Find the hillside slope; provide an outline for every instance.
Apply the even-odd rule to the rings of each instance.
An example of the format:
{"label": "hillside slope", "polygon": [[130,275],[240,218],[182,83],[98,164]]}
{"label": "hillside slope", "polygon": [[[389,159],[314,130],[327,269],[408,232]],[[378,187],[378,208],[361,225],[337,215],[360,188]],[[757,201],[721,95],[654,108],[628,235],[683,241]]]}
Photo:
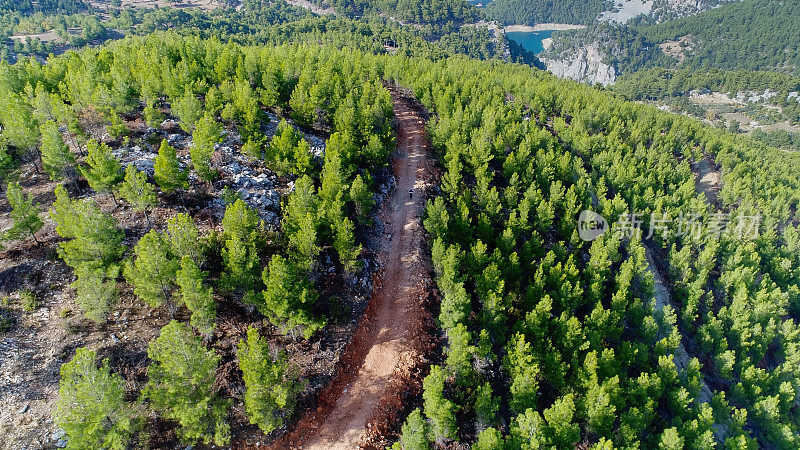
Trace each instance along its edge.
{"label": "hillside slope", "polygon": [[[377,406],[387,420],[369,431],[376,442],[397,442],[400,447],[553,448],[800,448],[800,212],[800,156],[582,84],[558,79],[525,65],[437,53],[431,59],[387,50],[365,22],[315,18],[288,24],[241,30],[238,20],[157,11],[153,13],[201,20],[177,31],[156,31],[158,22],[136,31],[144,34],[38,61],[0,62],[0,166],[6,200],[0,204],[0,222],[11,244],[2,252],[2,332],[16,343],[3,347],[3,377],[22,375],[0,390],[5,411],[17,412],[41,443],[98,449],[111,439],[120,446],[177,448],[200,443],[246,447],[274,442],[304,414],[327,404],[319,394],[333,388],[322,445],[357,441],[368,412],[384,392],[393,361],[420,341],[403,324],[435,315],[437,345],[403,391],[407,400]],[[346,343],[360,342],[353,333],[376,260],[370,250],[375,241],[391,244],[381,260],[389,278],[378,289],[376,331],[362,321],[366,367],[355,361],[351,388],[329,383]],[[405,86],[430,114],[423,135],[422,118],[394,102],[387,86]],[[388,197],[386,162],[396,143],[409,153],[396,169],[402,189]],[[440,168],[442,175],[425,203],[403,191]],[[383,233],[372,208],[388,198],[395,206]],[[33,334],[53,353],[14,355]],[[430,256],[436,290],[415,277]],[[229,42],[210,31],[215,20],[231,25]],[[583,220],[590,211],[612,224],[602,230]],[[10,434],[24,424],[5,414],[2,433]],[[414,304],[415,295],[396,298],[418,288],[435,301]],[[409,126],[395,138],[393,114]],[[83,393],[101,390],[105,402]]]}
{"label": "hillside slope", "polygon": [[666,42],[687,38],[684,48],[685,59],[680,63],[680,67],[703,69],[713,68],[724,69],[773,70],[797,75],[800,68],[800,52],[797,45],[800,39],[800,0],[748,0],[719,7],[695,16],[641,28],[640,32],[649,41],[657,45]]}
{"label": "hillside slope", "polygon": [[542,56],[551,59],[567,59],[579,49],[594,46],[600,49],[605,61],[616,69],[616,73],[630,73],[646,67],[662,67],[701,70],[717,69],[732,70],[767,70],[797,75],[800,68],[800,53],[796,44],[800,41],[800,29],[796,26],[800,21],[800,0],[748,0],[718,7],[693,16],[652,25],[640,26],[618,26],[598,25],[570,34],[567,38],[555,40],[555,44]]}

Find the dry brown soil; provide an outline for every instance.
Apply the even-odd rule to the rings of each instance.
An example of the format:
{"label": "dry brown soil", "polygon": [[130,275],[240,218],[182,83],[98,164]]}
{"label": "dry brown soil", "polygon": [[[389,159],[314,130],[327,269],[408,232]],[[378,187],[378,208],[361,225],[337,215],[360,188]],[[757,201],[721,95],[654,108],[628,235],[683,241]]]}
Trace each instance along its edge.
{"label": "dry brown soil", "polygon": [[708,201],[713,205],[718,207],[718,195],[721,188],[721,174],[715,163],[710,156],[706,155],[696,163],[692,164],[692,169],[696,177],[696,190],[700,193],[704,193]]}

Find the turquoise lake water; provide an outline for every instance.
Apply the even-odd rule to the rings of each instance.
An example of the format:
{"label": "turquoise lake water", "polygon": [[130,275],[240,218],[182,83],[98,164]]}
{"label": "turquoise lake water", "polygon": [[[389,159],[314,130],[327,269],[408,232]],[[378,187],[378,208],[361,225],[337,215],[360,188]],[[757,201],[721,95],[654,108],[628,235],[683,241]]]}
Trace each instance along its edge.
{"label": "turquoise lake water", "polygon": [[544,49],[542,45],[542,41],[550,37],[554,30],[543,30],[545,31],[531,32],[522,31],[516,32],[507,32],[507,36],[525,49],[535,54],[541,53]]}

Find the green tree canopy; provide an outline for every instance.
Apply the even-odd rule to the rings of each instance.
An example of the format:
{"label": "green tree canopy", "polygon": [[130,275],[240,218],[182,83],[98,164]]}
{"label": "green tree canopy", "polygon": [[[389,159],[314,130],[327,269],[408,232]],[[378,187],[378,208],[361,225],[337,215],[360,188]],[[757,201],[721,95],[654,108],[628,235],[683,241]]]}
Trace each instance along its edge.
{"label": "green tree canopy", "polygon": [[127,264],[125,270],[125,275],[129,283],[134,286],[134,292],[139,298],[152,307],[158,307],[166,303],[170,305],[170,309],[174,314],[174,305],[171,300],[175,283],[176,273],[179,267],[179,262],[172,258],[169,247],[161,234],[154,230],[150,230],[139,241],[134,248],[135,259]]}
{"label": "green tree canopy", "polygon": [[119,188],[119,193],[125,200],[129,202],[135,211],[144,212],[149,223],[151,221],[147,210],[157,204],[157,198],[154,187],[147,180],[147,175],[139,171],[132,163],[126,167],[124,181]]}
{"label": "green tree canopy", "polygon": [[245,406],[250,422],[259,426],[262,431],[267,434],[284,425],[287,419],[291,415],[296,403],[296,397],[301,389],[302,385],[289,371],[288,359],[284,353],[280,352],[275,356],[271,354],[268,342],[261,336],[255,328],[249,327],[246,340],[241,340],[238,345],[239,366],[242,371],[246,388],[245,399]]}
{"label": "green tree canopy", "polygon": [[222,140],[222,128],[216,121],[212,113],[206,112],[198,122],[196,127],[193,132],[193,142],[190,151],[190,155],[193,166],[200,179],[207,182],[213,180],[216,174],[212,167],[212,163],[211,159],[214,152],[214,147]]}
{"label": "green tree canopy", "polygon": [[174,421],[179,425],[178,435],[182,442],[189,443],[201,442],[221,446],[227,445],[230,439],[230,429],[226,420],[228,403],[215,392],[214,386],[215,374],[220,358],[215,352],[204,348],[199,338],[195,337],[187,326],[174,320],[161,329],[160,335],[148,345],[148,356],[153,362],[148,369],[149,380],[143,391],[143,396],[150,401],[154,409],[167,419]]}
{"label": "green tree canopy", "polygon": [[401,428],[401,433],[399,442],[393,448],[400,450],[427,450],[431,447],[428,438],[428,431],[426,421],[421,412],[420,408],[415,408],[409,415]]}
{"label": "green tree canopy", "polygon": [[232,290],[242,289],[246,294],[258,288],[260,265],[259,248],[262,242],[263,225],[256,212],[241,199],[237,199],[234,203],[227,206],[222,222],[224,245],[222,252],[225,269],[222,275],[222,279],[225,286]]}
{"label": "green tree canopy", "polygon": [[184,304],[192,313],[190,320],[191,325],[200,333],[204,335],[209,335],[214,329],[214,323],[216,316],[216,304],[214,300],[212,287],[203,285],[208,273],[200,270],[195,261],[188,256],[184,256],[180,262],[180,267],[176,274],[176,282],[180,289],[181,298]]}
{"label": "green tree canopy", "polygon": [[76,272],[77,280],[71,285],[76,291],[76,301],[83,309],[86,317],[98,323],[106,320],[107,315],[117,298],[118,294],[117,284],[115,280],[107,278],[106,270],[99,268],[95,268],[88,265],[83,265],[76,268]]}
{"label": "green tree canopy", "polygon": [[58,255],[71,267],[76,268],[84,264],[94,268],[108,268],[119,261],[124,251],[123,240],[124,234],[117,226],[116,220],[111,216],[102,212],[93,201],[87,199],[79,200],[72,200],[64,187],[59,185],[55,188],[56,199],[50,212],[50,216],[57,224],[56,231],[58,235],[69,240],[59,243]]}
{"label": "green tree canopy", "polygon": [[263,273],[263,279],[265,286],[263,293],[263,303],[259,307],[259,311],[263,314],[273,323],[289,330],[302,325],[304,337],[308,338],[324,325],[324,321],[316,318],[311,313],[311,308],[317,299],[317,293],[303,272],[286,259],[279,255],[274,255]]}
{"label": "green tree canopy", "polygon": [[41,157],[43,169],[47,172],[52,180],[62,180],[66,178],[74,178],[75,159],[69,148],[64,142],[61,133],[57,124],[52,121],[47,121],[41,127]]}
{"label": "green tree canopy", "polygon": [[30,193],[26,196],[18,183],[8,183],[6,189],[6,197],[11,207],[10,216],[13,225],[1,236],[5,240],[14,240],[23,237],[31,236],[38,246],[39,242],[35,235],[43,226],[43,221],[39,216],[40,211],[34,203]]}
{"label": "green tree canopy", "polygon": [[180,163],[177,157],[176,150],[168,144],[166,140],[162,140],[159,149],[158,154],[154,161],[154,177],[156,182],[165,193],[171,193],[179,189],[184,189],[188,187],[187,177],[187,173],[180,169]]}
{"label": "green tree canopy", "polygon": [[184,213],[180,213],[167,220],[167,229],[164,237],[169,244],[172,252],[179,260],[187,256],[194,261],[199,267],[203,262],[203,251],[197,226],[190,216]]}
{"label": "green tree canopy", "polygon": [[124,176],[121,165],[111,152],[111,150],[105,143],[100,144],[93,140],[89,140],[86,145],[87,155],[84,162],[87,164],[81,167],[81,172],[88,182],[91,188],[98,192],[108,192],[112,193],[119,183],[123,180]]}
{"label": "green tree canopy", "polygon": [[185,94],[172,102],[172,111],[177,115],[180,120],[180,125],[185,131],[190,133],[193,132],[197,123],[203,115],[203,104],[191,90],[187,90]]}
{"label": "green tree canopy", "polygon": [[453,402],[444,397],[445,373],[441,366],[433,365],[428,376],[423,380],[423,390],[424,412],[429,422],[429,432],[431,440],[438,442],[455,438],[457,429],[456,426],[455,412],[456,406]]}
{"label": "green tree canopy", "polygon": [[67,433],[69,448],[105,448],[121,450],[127,449],[130,441],[137,429],[134,409],[125,402],[125,387],[123,379],[110,371],[108,360],[104,361],[99,368],[96,362],[96,352],[85,348],[78,348],[72,360],[61,367],[61,380],[58,391],[59,396],[54,413],[54,422]]}

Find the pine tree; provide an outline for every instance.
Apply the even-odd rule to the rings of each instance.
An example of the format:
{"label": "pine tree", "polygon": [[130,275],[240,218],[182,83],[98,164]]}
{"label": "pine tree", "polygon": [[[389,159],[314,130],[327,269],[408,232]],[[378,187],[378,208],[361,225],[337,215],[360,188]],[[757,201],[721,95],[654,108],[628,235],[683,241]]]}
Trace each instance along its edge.
{"label": "pine tree", "polygon": [[293,173],[298,176],[302,176],[311,173],[313,168],[313,163],[311,150],[308,142],[304,139],[300,139],[300,140],[294,149],[294,153],[293,157],[294,161]]}
{"label": "pine tree", "polygon": [[84,264],[94,268],[108,268],[117,262],[121,257],[124,250],[123,242],[124,234],[117,226],[116,220],[111,216],[102,212],[94,202],[85,199],[76,201],[70,199],[64,187],[60,185],[55,188],[56,199],[49,215],[57,224],[56,231],[60,236],[69,240],[59,244],[58,254],[69,266],[76,268]]}
{"label": "pine tree", "polygon": [[60,237],[67,238],[74,238],[77,231],[77,225],[79,225],[75,218],[85,204],[80,201],[75,201],[70,198],[66,188],[62,185],[58,185],[54,190],[55,200],[49,214],[52,220],[57,224],[56,231]]}
{"label": "pine tree", "polygon": [[472,368],[472,360],[476,350],[471,344],[471,334],[464,324],[460,323],[453,328],[447,329],[448,345],[446,353],[446,365],[447,371],[459,375],[466,375]]}
{"label": "pine tree", "polygon": [[344,192],[344,179],[342,171],[342,163],[341,158],[337,151],[333,149],[327,149],[325,156],[325,162],[322,169],[321,178],[321,186],[318,195],[319,195],[320,205],[317,210],[320,215],[320,219],[331,229],[335,229],[337,224],[343,216],[343,212],[344,202],[343,198]]}
{"label": "pine tree", "polygon": [[284,118],[279,124],[277,130],[270,143],[268,151],[268,159],[273,163],[272,165],[275,171],[280,174],[285,175],[295,172],[296,163],[295,158],[296,148],[300,143],[301,137]]}
{"label": "pine tree", "polygon": [[369,167],[379,168],[385,166],[387,163],[390,151],[390,147],[384,144],[379,136],[372,134],[367,140],[367,144],[362,151],[362,156]]}
{"label": "pine tree", "polygon": [[271,323],[282,326],[284,330],[291,330],[299,326],[303,327],[304,336],[308,338],[324,326],[324,321],[314,318],[311,313],[311,308],[317,299],[317,294],[309,280],[289,261],[279,255],[274,255],[262,274],[265,287],[263,294],[264,303],[259,306],[259,311],[269,319]]}
{"label": "pine tree", "polygon": [[659,450],[677,450],[685,448],[684,443],[684,439],[680,435],[678,431],[675,427],[671,427],[664,430],[660,437],[658,444]]}
{"label": "pine tree", "polygon": [[76,291],[76,301],[82,308],[86,317],[98,323],[104,322],[108,313],[115,302],[118,294],[117,285],[113,279],[109,280],[106,279],[106,270],[98,268],[93,268],[87,265],[76,267],[76,272],[77,280],[71,285]]}
{"label": "pine tree", "polygon": [[510,441],[514,444],[513,448],[532,449],[548,448],[553,447],[546,435],[547,427],[539,412],[534,409],[530,408],[514,418],[510,430],[511,437]]}
{"label": "pine tree", "polygon": [[199,232],[197,226],[190,216],[184,213],[180,213],[175,216],[167,220],[167,228],[165,238],[169,244],[172,252],[179,260],[188,257],[194,261],[199,267],[203,262],[202,250],[199,239]]}
{"label": "pine tree", "polygon": [[0,110],[0,123],[3,123],[2,141],[10,146],[29,153],[34,153],[40,133],[37,129],[37,122],[26,101],[22,98],[25,94],[22,92],[15,93],[13,89],[4,89],[0,94],[0,102],[3,106]]}
{"label": "pine tree", "polygon": [[103,115],[106,121],[106,131],[111,137],[115,139],[124,136],[128,134],[129,130],[126,125],[122,120],[117,112],[111,108],[107,108]]}
{"label": "pine tree", "polygon": [[306,214],[316,214],[316,201],[314,183],[310,176],[303,176],[296,181],[293,192],[289,196],[288,201],[283,212],[283,230],[289,235],[299,232],[300,226]]}
{"label": "pine tree", "polygon": [[14,240],[23,237],[31,236],[37,245],[40,244],[35,235],[43,226],[43,221],[39,216],[39,209],[34,205],[32,197],[23,193],[21,187],[16,183],[8,183],[6,190],[6,194],[11,210],[9,214],[12,221],[12,226],[2,236],[4,240]]}
{"label": "pine tree", "polygon": [[546,409],[543,414],[548,426],[552,433],[552,440],[553,444],[560,448],[571,447],[575,445],[580,438],[580,428],[578,424],[574,422],[575,418],[575,395],[571,393],[557,399],[550,408]]}
{"label": "pine tree", "polygon": [[6,179],[11,172],[14,167],[14,159],[6,144],[0,140],[0,181]]}
{"label": "pine tree", "polygon": [[430,446],[427,436],[428,432],[427,428],[427,424],[419,408],[415,408],[409,415],[401,428],[401,433],[400,440],[397,446],[398,450],[428,450]]}
{"label": "pine tree", "polygon": [[216,174],[211,165],[211,159],[214,152],[214,146],[220,142],[222,137],[222,128],[215,120],[212,114],[206,112],[198,122],[193,133],[193,142],[190,151],[191,160],[195,170],[201,180],[208,182],[212,181]]}
{"label": "pine tree", "polygon": [[124,182],[120,185],[119,190],[120,195],[132,206],[135,211],[144,212],[149,224],[152,226],[148,212],[148,208],[154,207],[157,203],[157,198],[153,185],[147,182],[147,176],[142,172],[138,171],[134,165],[130,164],[126,169],[125,173]]}
{"label": "pine tree", "polygon": [[123,379],[119,375],[110,373],[108,360],[103,361],[102,366],[98,368],[96,362],[96,352],[85,348],[78,348],[75,355],[71,361],[61,366],[61,381],[59,387],[59,398],[55,407],[54,422],[67,433],[69,448],[106,448],[120,450],[126,449],[137,428],[133,408],[125,402],[125,387]]}
{"label": "pine tree", "polygon": [[42,138],[41,149],[41,157],[43,168],[49,175],[52,181],[61,180],[67,178],[74,178],[74,173],[75,160],[67,145],[64,142],[58,126],[54,121],[48,121],[41,126],[41,134]]}
{"label": "pine tree", "polygon": [[288,202],[284,210],[283,229],[289,241],[290,255],[295,263],[303,270],[310,270],[320,250],[317,243],[317,231],[318,224],[317,220],[313,181],[309,176],[304,176],[296,181],[294,191],[290,194]]}
{"label": "pine tree", "polygon": [[255,159],[260,159],[262,156],[263,138],[254,137],[246,138],[241,147],[241,153]]}
{"label": "pine tree", "polygon": [[457,282],[448,284],[440,283],[447,288],[443,290],[443,298],[441,302],[441,307],[438,319],[443,329],[450,329],[465,321],[469,314],[470,308],[470,297],[466,290],[463,282]]}
{"label": "pine tree", "polygon": [[476,429],[481,430],[493,425],[497,422],[499,407],[499,400],[492,395],[493,393],[490,383],[487,382],[478,387],[475,403],[476,425]]}
{"label": "pine tree", "polygon": [[180,169],[180,163],[174,148],[168,144],[166,140],[162,140],[159,150],[154,162],[154,177],[156,182],[164,193],[171,193],[178,189],[186,189],[188,185],[186,172]]}
{"label": "pine tree", "polygon": [[150,100],[145,100],[146,105],[143,110],[142,115],[146,123],[151,127],[157,128],[164,120],[164,116],[159,110],[156,106],[156,101]]}
{"label": "pine tree", "polygon": [[255,291],[258,287],[258,278],[255,274],[259,273],[260,267],[260,259],[255,245],[251,242],[245,240],[238,236],[234,236],[225,241],[225,246],[222,253],[225,269],[221,276],[221,282],[223,287],[230,291],[241,291],[246,303],[252,303],[257,300],[255,295]]}
{"label": "pine tree", "polygon": [[185,305],[192,313],[190,320],[191,325],[200,333],[204,335],[208,335],[214,330],[214,323],[216,316],[216,304],[214,300],[212,288],[205,286],[203,282],[209,273],[200,270],[195,261],[186,255],[181,261],[180,268],[176,274],[176,282],[180,289],[180,293],[182,300]]}
{"label": "pine tree", "polygon": [[316,230],[315,216],[311,213],[307,213],[301,220],[293,233],[287,233],[289,242],[289,249],[294,260],[300,269],[306,271],[310,270],[320,251],[316,241],[317,237]]}
{"label": "pine tree", "polygon": [[423,222],[425,229],[435,238],[440,237],[444,239],[447,235],[448,216],[448,212],[442,197],[436,197],[436,200],[429,200],[426,207],[426,216]]}
{"label": "pine tree", "polygon": [[203,104],[191,90],[187,90],[187,92],[181,97],[172,102],[172,111],[177,115],[180,120],[180,125],[187,133],[191,133],[195,128],[196,124],[203,114]]}
{"label": "pine tree", "polygon": [[261,241],[262,224],[255,210],[246,205],[243,200],[237,199],[234,203],[228,206],[222,221],[224,244],[222,252],[225,269],[222,275],[223,284],[232,290],[241,289],[246,293],[256,289],[259,280],[260,262],[258,251]]}
{"label": "pine tree", "polygon": [[340,261],[348,272],[353,272],[359,269],[360,265],[359,257],[362,251],[362,246],[355,243],[354,228],[352,221],[346,217],[342,217],[335,225],[335,233],[333,245],[339,256]]}
{"label": "pine tree", "polygon": [[[98,192],[108,192],[113,196],[113,192],[117,185],[122,181],[124,176],[122,170],[121,164],[113,155],[110,148],[105,144],[98,144],[95,140],[91,140],[86,143],[87,154],[85,161],[87,165],[81,167],[81,172],[88,182],[91,188]],[[115,196],[114,200],[116,204]]]}
{"label": "pine tree", "polygon": [[349,195],[355,207],[356,213],[358,217],[359,223],[366,224],[371,210],[374,203],[372,192],[370,190],[367,182],[366,182],[359,173],[355,178],[351,184]]}
{"label": "pine tree", "polygon": [[523,334],[516,334],[508,344],[505,366],[511,380],[510,390],[511,394],[509,405],[514,412],[520,413],[535,405],[538,398],[539,367],[536,363],[531,350],[531,344],[526,341]]}
{"label": "pine tree", "polygon": [[171,301],[177,271],[179,267],[179,262],[171,258],[168,246],[161,235],[156,230],[149,230],[139,241],[134,248],[135,258],[133,262],[126,265],[125,274],[127,280],[134,288],[134,292],[137,296],[151,307],[156,308],[168,302],[171,311],[174,312],[174,306]]}
{"label": "pine tree", "polygon": [[165,418],[179,423],[178,436],[184,444],[200,442],[221,446],[227,445],[230,439],[230,427],[226,421],[227,417],[228,402],[214,392],[214,383],[220,358],[214,351],[205,349],[200,339],[194,336],[188,326],[173,320],[161,329],[159,337],[149,343],[148,356],[153,362],[148,369],[149,380],[143,391],[143,396],[150,401],[153,408]]}
{"label": "pine tree", "polygon": [[247,339],[239,342],[238,347],[239,366],[242,371],[246,390],[244,403],[251,424],[256,424],[266,434],[284,425],[287,418],[291,415],[296,403],[296,398],[301,388],[301,383],[289,373],[288,357],[282,352],[278,353],[276,357],[271,356],[267,340],[261,337],[255,328],[249,327],[247,334]]}
{"label": "pine tree", "polygon": [[455,409],[455,404],[451,401],[444,398],[445,372],[440,366],[432,365],[428,376],[423,381],[423,389],[424,411],[430,425],[429,431],[431,439],[440,443],[448,439],[452,439],[456,437],[457,427],[454,413]]}
{"label": "pine tree", "polygon": [[350,179],[357,163],[363,163],[366,161],[356,161],[356,155],[359,146],[356,142],[353,134],[349,131],[343,132],[336,132],[331,135],[326,144],[323,171],[328,164],[333,164],[328,168],[332,169],[331,174],[339,173],[339,176],[343,182]]}
{"label": "pine tree", "polygon": [[477,437],[477,441],[472,447],[473,450],[495,450],[504,448],[504,441],[501,432],[494,428],[485,428]]}

